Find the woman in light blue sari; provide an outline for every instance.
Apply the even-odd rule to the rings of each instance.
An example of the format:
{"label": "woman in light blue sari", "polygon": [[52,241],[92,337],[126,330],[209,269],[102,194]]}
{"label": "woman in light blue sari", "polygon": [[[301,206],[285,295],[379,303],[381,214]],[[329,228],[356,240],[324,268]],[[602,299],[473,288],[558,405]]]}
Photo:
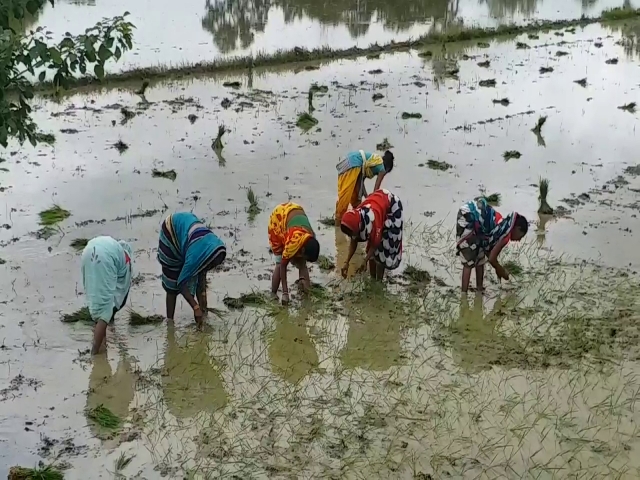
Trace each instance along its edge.
{"label": "woman in light blue sari", "polygon": [[203,312],[207,309],[206,286],[206,272],[222,264],[226,257],[226,248],[223,242],[193,214],[188,212],[181,212],[170,215],[162,223],[157,257],[162,267],[162,283],[167,295],[166,300],[167,319],[173,320],[178,294],[182,294],[193,309],[196,323],[201,327],[203,320]]}
{"label": "woman in light blue sari", "polygon": [[113,321],[116,312],[123,308],[127,300],[131,284],[132,272],[132,250],[130,245],[124,241],[120,241],[108,236],[99,236],[89,241],[82,254],[82,277],[86,301],[91,317],[95,323],[92,355],[98,354],[106,340],[106,333],[107,325]]}

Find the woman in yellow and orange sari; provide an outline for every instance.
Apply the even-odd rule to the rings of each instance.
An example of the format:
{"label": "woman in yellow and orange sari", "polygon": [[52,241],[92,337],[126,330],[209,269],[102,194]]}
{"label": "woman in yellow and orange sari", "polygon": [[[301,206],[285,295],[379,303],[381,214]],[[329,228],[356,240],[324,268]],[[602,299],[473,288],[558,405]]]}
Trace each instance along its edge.
{"label": "woman in yellow and orange sari", "polygon": [[361,150],[350,152],[341,162],[336,165],[338,172],[338,199],[336,204],[335,219],[335,225],[340,226],[342,217],[347,211],[350,205],[354,208],[361,203],[362,198],[368,196],[364,184],[364,180],[376,177],[374,191],[379,190],[386,174],[392,171],[394,164],[394,156],[388,149],[382,156],[372,153]]}
{"label": "woman in yellow and orange sari", "polygon": [[288,202],[275,207],[269,219],[268,234],[270,247],[277,260],[272,277],[272,295],[277,297],[278,288],[282,284],[282,303],[286,305],[289,301],[289,293],[287,279],[287,267],[290,262],[298,268],[302,289],[308,291],[310,287],[309,273],[306,262],[316,262],[319,255],[319,245],[309,220],[302,207],[292,202]]}

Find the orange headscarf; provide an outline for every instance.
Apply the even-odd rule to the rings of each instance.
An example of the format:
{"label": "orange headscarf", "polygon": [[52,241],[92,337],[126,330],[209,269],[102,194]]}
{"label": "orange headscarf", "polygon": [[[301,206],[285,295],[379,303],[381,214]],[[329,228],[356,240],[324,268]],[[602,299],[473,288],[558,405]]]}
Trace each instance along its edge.
{"label": "orange headscarf", "polygon": [[360,212],[356,209],[352,209],[343,214],[341,221],[341,225],[345,226],[354,234],[359,233],[360,229]]}

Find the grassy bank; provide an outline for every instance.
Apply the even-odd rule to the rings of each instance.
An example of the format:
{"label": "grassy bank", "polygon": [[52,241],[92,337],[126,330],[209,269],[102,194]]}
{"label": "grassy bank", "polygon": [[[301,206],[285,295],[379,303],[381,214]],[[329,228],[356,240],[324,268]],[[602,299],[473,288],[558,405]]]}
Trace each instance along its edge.
{"label": "grassy bank", "polygon": [[[298,47],[288,50],[282,50],[272,53],[259,54],[255,56],[231,57],[200,63],[138,68],[123,72],[109,74],[101,81],[91,75],[70,80],[70,88],[74,89],[87,86],[94,86],[132,82],[138,82],[143,80],[156,81],[168,78],[178,78],[198,75],[236,71],[262,67],[268,67],[308,63],[366,56],[376,56],[383,53],[425,48],[429,46],[462,41],[489,39],[502,36],[510,36],[543,31],[555,30],[604,22],[631,19],[640,17],[640,9],[621,8],[604,11],[599,17],[583,17],[571,20],[544,21],[521,25],[503,25],[493,28],[469,28],[461,30],[429,33],[417,39],[390,43],[383,45],[374,44],[365,48],[353,47],[345,49],[334,49],[323,47],[309,50]],[[53,86],[49,81],[36,86],[39,91],[52,90]]]}

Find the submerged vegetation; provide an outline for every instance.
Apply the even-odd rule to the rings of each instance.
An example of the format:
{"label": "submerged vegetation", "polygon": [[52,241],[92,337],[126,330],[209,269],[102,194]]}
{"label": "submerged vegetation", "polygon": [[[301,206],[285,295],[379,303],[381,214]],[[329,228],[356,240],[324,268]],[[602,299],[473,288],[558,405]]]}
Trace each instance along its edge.
{"label": "submerged vegetation", "polygon": [[131,309],[129,312],[129,323],[134,326],[154,324],[162,323],[164,321],[164,317],[161,315],[143,315]]}

